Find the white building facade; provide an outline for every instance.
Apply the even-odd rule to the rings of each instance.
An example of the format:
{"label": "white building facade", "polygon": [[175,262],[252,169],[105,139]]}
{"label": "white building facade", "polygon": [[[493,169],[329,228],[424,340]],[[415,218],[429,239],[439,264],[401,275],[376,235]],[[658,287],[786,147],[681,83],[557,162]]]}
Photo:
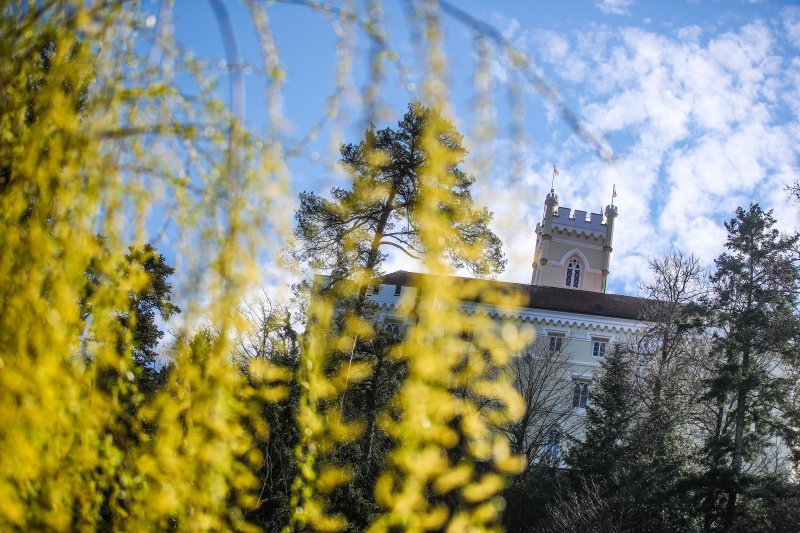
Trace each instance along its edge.
{"label": "white building facade", "polygon": [[[614,343],[623,342],[645,327],[639,318],[646,299],[605,293],[609,273],[614,224],[618,214],[617,207],[608,205],[602,214],[559,207],[557,195],[552,191],[546,196],[542,221],[535,227],[536,239],[531,284],[522,284],[491,281],[500,291],[517,293],[524,304],[513,310],[500,312],[496,307],[473,301],[464,301],[461,308],[467,313],[484,313],[500,322],[511,321],[520,328],[530,329],[540,345],[552,352],[559,352],[569,366],[559,379],[563,381],[565,402],[564,409],[570,410],[570,416],[558,423],[563,427],[553,429],[553,442],[548,443],[546,453],[556,459],[559,452],[557,430],[577,432],[584,414],[593,377],[603,358]],[[400,298],[413,297],[416,281],[423,275],[398,270],[383,277],[380,287],[376,287],[370,297],[378,307],[379,320],[384,320],[391,329],[403,327],[395,318]]]}

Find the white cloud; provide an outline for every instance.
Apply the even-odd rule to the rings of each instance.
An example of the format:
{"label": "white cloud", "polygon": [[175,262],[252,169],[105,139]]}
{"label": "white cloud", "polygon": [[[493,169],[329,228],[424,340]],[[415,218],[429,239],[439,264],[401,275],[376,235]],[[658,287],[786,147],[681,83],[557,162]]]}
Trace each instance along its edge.
{"label": "white cloud", "polygon": [[702,35],[703,31],[701,27],[696,25],[679,28],[676,34],[679,40],[695,44],[699,43],[699,40]]}
{"label": "white cloud", "polygon": [[635,0],[600,0],[595,4],[601,11],[607,14],[622,15],[630,15],[629,7],[635,4]]}
{"label": "white cloud", "polygon": [[787,37],[793,46],[800,47],[800,7],[796,6],[787,6],[782,9],[781,13],[786,34]]}
{"label": "white cloud", "polygon": [[[599,160],[573,136],[537,144],[529,159],[532,168],[543,168],[544,161],[557,157],[562,174],[556,187],[564,206],[595,211],[609,200],[612,184],[617,184],[620,215],[616,229],[611,290],[631,292],[647,273],[647,258],[660,255],[674,246],[699,255],[708,265],[721,252],[726,232],[723,223],[733,217],[736,207],[759,201],[764,208],[774,208],[782,229],[796,230],[797,207],[786,203],[785,187],[800,175],[800,61],[786,44],[800,46],[800,8],[784,8],[780,22],[758,20],[720,32],[697,26],[678,28],[670,35],[639,28],[614,29],[601,25],[567,34],[528,30],[519,44],[528,47],[552,80],[553,71],[585,127],[609,139],[619,158],[610,164]],[[544,194],[539,185],[525,215],[516,219],[529,221],[529,234],[540,217]],[[532,237],[517,231],[507,233],[507,248],[520,248],[532,254]],[[628,10],[630,2],[604,2],[603,7]],[[511,267],[530,274],[529,259],[523,267]],[[549,178],[538,174],[535,180],[549,184]],[[515,273],[514,281],[527,281]]]}

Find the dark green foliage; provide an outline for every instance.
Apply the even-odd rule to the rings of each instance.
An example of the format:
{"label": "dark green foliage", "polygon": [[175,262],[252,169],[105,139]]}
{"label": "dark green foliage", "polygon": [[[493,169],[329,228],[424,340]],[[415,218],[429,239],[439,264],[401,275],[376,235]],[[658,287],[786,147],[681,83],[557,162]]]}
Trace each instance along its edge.
{"label": "dark green foliage", "polygon": [[[345,465],[353,470],[353,478],[351,482],[337,489],[332,496],[332,507],[348,519],[349,531],[364,531],[380,510],[374,499],[374,486],[387,455],[394,446],[393,440],[381,430],[376,417],[377,413],[385,410],[405,379],[406,371],[405,363],[392,357],[391,350],[401,339],[377,323],[377,335],[371,339],[358,342],[352,354],[354,361],[369,361],[372,365],[372,374],[369,378],[350,387],[343,397],[339,408],[345,418],[365,421],[364,433],[357,439],[341,447],[334,452],[332,460],[335,464]],[[341,354],[343,359],[349,360],[350,354]]]}
{"label": "dark green foliage", "polygon": [[137,292],[129,294],[130,313],[120,314],[120,322],[132,332],[132,356],[139,370],[140,389],[146,393],[152,393],[163,380],[166,362],[159,360],[157,349],[164,332],[158,327],[157,318],[165,321],[175,314],[180,313],[180,308],[173,304],[171,298],[172,286],[168,279],[176,270],[167,264],[165,258],[150,243],[140,247],[131,246],[126,256],[127,267],[137,266],[143,268],[149,277],[146,285]]}
{"label": "dark green foliage", "polygon": [[[566,455],[565,460],[569,467],[572,492],[565,500],[568,505],[577,500],[595,501],[603,503],[594,509],[592,519],[601,530],[620,527],[630,516],[629,508],[632,495],[628,483],[631,468],[630,439],[637,413],[637,407],[632,386],[633,366],[631,353],[616,344],[604,359],[599,377],[590,387],[589,402],[586,409],[585,432],[582,440],[575,442]],[[563,501],[559,513],[564,521],[570,516],[565,510]],[[573,515],[570,520],[584,519],[584,515]]]}
{"label": "dark green foliage", "polygon": [[[147,276],[147,280],[138,291],[128,293],[128,308],[116,314],[121,328],[119,346],[120,352],[130,348],[136,374],[139,390],[147,396],[151,395],[164,381],[168,367],[168,361],[159,359],[158,346],[164,334],[159,325],[158,321],[165,321],[182,310],[172,302],[172,286],[169,280],[176,270],[167,264],[163,255],[151,244],[147,243],[142,246],[130,246],[122,264],[118,267],[123,278],[133,273],[134,269],[141,269]],[[91,320],[92,311],[91,299],[101,285],[109,282],[98,267],[98,261],[92,261],[85,273],[86,284],[84,288],[81,304],[83,321]],[[97,236],[101,249],[105,249],[105,237]]]}
{"label": "dark green foliage", "polygon": [[698,356],[704,356],[705,338],[703,332],[707,310],[698,303],[707,290],[705,272],[697,258],[677,250],[668,256],[651,261],[652,280],[642,288],[650,300],[642,314],[642,319],[647,321],[647,328],[636,337],[636,361],[634,373],[635,399],[639,412],[626,446],[628,463],[624,483],[631,498],[621,523],[636,524],[642,531],[691,530],[694,526],[693,507],[681,483],[690,471],[690,456],[695,444],[687,434],[693,402],[694,369]]}
{"label": "dark green foliage", "polygon": [[503,494],[506,501],[506,509],[504,513],[502,525],[510,533],[518,533],[547,530],[549,525],[544,509],[556,503],[561,495],[566,493],[569,488],[568,472],[561,468],[550,466],[534,466],[528,470],[525,476],[521,476],[513,481]]}
{"label": "dark green foliage", "polygon": [[762,467],[751,467],[770,449],[772,437],[782,437],[791,443],[796,437],[796,431],[787,421],[785,413],[790,410],[790,380],[785,377],[786,364],[795,363],[798,329],[796,292],[800,274],[794,255],[799,235],[784,236],[777,230],[771,212],[763,212],[757,204],[746,209],[739,208],[734,219],[727,223],[728,235],[725,252],[716,261],[717,270],[712,277],[714,293],[711,305],[715,314],[714,321],[718,332],[713,339],[717,360],[714,374],[707,382],[706,399],[715,403],[717,420],[714,431],[705,442],[702,455],[704,470],[699,480],[706,526],[730,530],[743,515],[740,496],[746,500],[757,495],[769,478],[769,471]]}
{"label": "dark green foliage", "polygon": [[[264,459],[254,473],[260,483],[256,490],[257,504],[245,514],[247,520],[261,527],[263,531],[280,531],[289,521],[292,511],[290,507],[291,487],[296,474],[296,468],[294,451],[298,441],[296,416],[300,393],[297,380],[291,379],[286,384],[289,393],[277,402],[259,400],[262,417],[269,427],[268,435],[255,434],[255,442]],[[266,360],[272,365],[289,369],[294,376],[297,371],[300,352],[299,338],[292,321],[292,316],[286,308],[274,304],[265,296],[261,301],[243,306],[243,314],[249,328],[237,338],[233,357],[243,374],[253,385],[250,369],[255,360]]]}
{"label": "dark green foliage", "polygon": [[632,526],[638,524],[639,530],[658,531],[691,530],[694,526],[694,509],[682,483],[689,470],[688,458],[689,440],[684,433],[685,421],[676,417],[675,413],[680,411],[680,406],[668,398],[651,407],[632,431],[627,446],[627,465],[624,483],[629,500],[625,514],[619,521]]}
{"label": "dark green foliage", "polygon": [[[298,433],[295,416],[300,394],[296,381],[292,380],[288,383],[289,393],[286,397],[277,403],[263,402],[262,407],[263,418],[269,424],[269,434],[267,438],[258,440],[257,444],[264,458],[262,465],[255,473],[260,482],[257,493],[258,499],[257,507],[246,514],[247,520],[260,526],[265,531],[278,531],[289,522],[292,511],[290,507],[291,488],[296,472],[294,450],[298,440]],[[279,362],[296,372],[297,358]]]}
{"label": "dark green foliage", "polygon": [[[663,393],[658,402],[649,401],[641,394],[652,395],[652,389],[636,390],[636,365],[640,356],[616,345],[607,356],[598,379],[591,387],[583,440],[575,442],[565,459],[569,466],[570,490],[553,508],[553,516],[560,525],[579,524],[590,519],[598,530],[633,531],[667,531],[692,529],[690,503],[679,483],[687,469],[685,448],[686,444],[681,425],[675,414],[677,408],[671,395]],[[591,503],[584,513],[574,512],[568,508],[582,501]]]}
{"label": "dark green foliage", "polygon": [[737,522],[734,526],[734,530],[744,532],[767,531],[775,533],[789,533],[796,532],[800,523],[800,489],[797,484],[788,482],[783,475],[768,475],[763,478],[760,483],[745,493],[741,504],[742,508]]}
{"label": "dark green foliage", "polygon": [[573,470],[573,474],[591,478],[605,485],[608,490],[613,490],[620,470],[626,462],[626,446],[634,421],[636,410],[631,383],[632,373],[632,366],[629,353],[616,344],[604,359],[599,379],[590,387],[589,400],[586,410],[585,433],[583,439],[572,446],[564,459]]}
{"label": "dark green foliage", "polygon": [[[423,131],[434,121],[445,126],[438,132],[440,141],[460,162],[466,152],[462,146],[462,135],[448,122],[439,122],[441,117],[417,103],[412,103],[396,129],[367,130],[364,139],[357,144],[348,144],[341,147],[341,164],[352,177],[352,188],[333,188],[329,200],[310,191],[300,194],[300,206],[295,215],[297,224],[294,231],[301,245],[294,255],[298,260],[309,263],[312,268],[330,271],[334,279],[348,277],[357,268],[364,268],[370,276],[385,258],[386,247],[395,248],[412,257],[417,257],[424,252],[419,237],[419,222],[415,211],[420,199],[420,170],[428,164],[428,155],[422,145]],[[505,265],[500,239],[488,228],[492,215],[487,209],[473,206],[470,188],[475,180],[454,164],[446,176],[437,177],[443,181],[452,180],[451,187],[459,205],[442,206],[443,211],[450,213],[457,211],[469,213],[468,218],[452,221],[457,230],[457,241],[447,243],[449,259],[456,268],[466,267],[475,275],[485,275],[501,272]],[[483,256],[478,259],[466,257],[463,247],[477,242],[484,242]]]}

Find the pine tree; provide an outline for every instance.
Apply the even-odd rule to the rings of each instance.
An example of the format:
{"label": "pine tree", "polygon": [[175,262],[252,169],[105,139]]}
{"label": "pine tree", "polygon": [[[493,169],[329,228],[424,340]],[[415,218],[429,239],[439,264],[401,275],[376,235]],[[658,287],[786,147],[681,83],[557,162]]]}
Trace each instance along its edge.
{"label": "pine tree", "polygon": [[492,212],[474,205],[470,190],[475,180],[459,167],[466,153],[462,143],[462,135],[435,111],[426,108],[415,102],[411,104],[396,129],[367,130],[362,142],[342,145],[340,163],[352,178],[352,188],[333,188],[330,200],[311,192],[301,192],[295,231],[299,244],[294,257],[316,269],[328,270],[334,280],[352,277],[361,270],[366,280],[360,287],[362,297],[386,257],[386,247],[399,250],[410,257],[419,257],[424,251],[418,237],[419,222],[415,209],[420,200],[419,174],[421,169],[429,164],[430,157],[423,144],[424,131],[435,123],[440,129],[436,133],[441,146],[453,163],[446,174],[435,178],[452,191],[455,201],[440,208],[451,217],[456,230],[446,246],[449,260],[455,268],[467,268],[473,275],[489,275],[502,272],[505,264],[501,241],[489,228]]}
{"label": "pine tree", "polygon": [[783,235],[776,229],[772,211],[764,212],[756,203],[747,209],[737,208],[736,217],[726,224],[728,235],[725,252],[716,260],[716,272],[712,275],[714,321],[716,328],[714,346],[719,361],[715,374],[709,381],[706,397],[717,404],[715,429],[704,445],[704,508],[707,529],[718,525],[729,531],[736,523],[741,505],[740,496],[755,491],[768,477],[766,472],[750,468],[770,447],[770,438],[780,436],[792,438],[795,432],[783,418],[789,396],[789,380],[782,375],[782,369],[793,355],[798,339],[797,299],[796,292],[800,271],[793,257],[798,235]]}
{"label": "pine tree", "polygon": [[[372,320],[373,311],[366,296],[370,285],[376,284],[390,248],[415,258],[426,252],[419,237],[420,220],[417,211],[424,190],[448,191],[440,205],[441,213],[448,218],[452,231],[442,235],[446,257],[453,268],[464,268],[474,275],[486,276],[502,272],[505,264],[501,241],[489,228],[493,213],[474,204],[470,191],[475,179],[460,168],[466,154],[460,132],[436,111],[412,102],[396,128],[368,129],[360,143],[342,145],[340,164],[353,180],[350,188],[333,188],[328,199],[311,192],[302,192],[296,218],[295,234],[299,245],[294,254],[295,259],[315,269],[329,271],[330,277],[324,288],[332,293],[337,313],[334,327],[342,329],[344,324]],[[344,513],[353,527],[366,527],[377,510],[373,496],[373,487],[389,442],[376,423],[377,415],[399,387],[405,374],[403,364],[389,356],[389,350],[401,339],[378,328],[377,335],[354,335],[354,342],[344,350],[331,354],[330,365],[348,368],[353,361],[370,363],[371,375],[363,382],[350,384],[337,410],[347,419],[364,420],[363,437],[342,447],[330,459],[335,463],[351,465],[356,475],[352,481],[332,495],[334,507]],[[447,171],[433,175],[428,167],[434,159],[448,162]],[[425,138],[435,133],[437,154],[431,154]],[[436,187],[421,187],[421,175],[435,181]]]}
{"label": "pine tree", "polygon": [[633,366],[630,353],[618,344],[605,356],[599,378],[590,389],[583,439],[572,446],[565,457],[566,462],[572,469],[571,474],[573,490],[579,491],[588,486],[595,487],[606,504],[606,512],[602,519],[603,523],[596,526],[603,529],[615,527],[624,513],[619,504],[625,498],[622,494],[629,461],[627,445],[637,412],[633,396],[632,379]]}

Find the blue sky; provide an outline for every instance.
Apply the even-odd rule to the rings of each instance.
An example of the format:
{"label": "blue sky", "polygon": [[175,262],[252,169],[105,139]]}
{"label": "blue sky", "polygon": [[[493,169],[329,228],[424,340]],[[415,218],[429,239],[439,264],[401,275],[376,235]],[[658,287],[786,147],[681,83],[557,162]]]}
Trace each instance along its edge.
{"label": "blue sky", "polygon": [[[461,10],[494,27],[530,60],[532,70],[556,91],[559,99],[614,157],[604,159],[573,133],[553,105],[530,87],[522,85],[524,145],[513,143],[508,82],[516,77],[504,59],[492,59],[490,66],[496,132],[489,141],[475,143],[475,39],[471,29],[444,15],[450,107],[471,151],[470,167],[478,180],[474,197],[495,212],[495,230],[502,237],[510,264],[500,279],[529,282],[535,231],[555,163],[560,172],[555,185],[562,206],[593,211],[608,203],[615,183],[619,210],[608,290],[634,294],[639,282],[647,277],[647,258],[665,254],[673,245],[697,255],[708,264],[721,252],[725,237],[723,222],[732,217],[736,207],[753,201],[774,209],[783,229],[794,232],[799,208],[787,201],[785,186],[800,177],[800,8],[788,2],[618,0],[551,2],[453,1]],[[266,9],[287,78],[282,90],[282,137],[291,145],[302,138],[322,117],[336,77],[336,42],[330,21],[308,7],[267,2]],[[356,53],[349,90],[345,94],[339,118],[326,124],[289,164],[294,195],[302,190],[324,191],[346,179],[335,171],[339,141],[357,141],[366,123],[362,94],[368,65],[368,44],[360,30],[354,40]],[[376,119],[379,126],[393,125],[417,93],[422,73],[403,2],[384,2],[384,26],[390,45],[408,71],[404,76],[387,63]],[[220,77],[220,94],[227,99],[227,75],[222,37],[208,1],[176,0],[174,23],[180,44],[215,65],[210,72]],[[226,1],[246,69],[246,122],[260,132],[268,126],[259,44],[248,10],[240,1]],[[419,269],[416,264],[394,257],[388,268]],[[487,155],[494,156],[488,168],[476,164]],[[292,216],[290,206],[275,216]],[[354,2],[362,15],[365,2]]]}

